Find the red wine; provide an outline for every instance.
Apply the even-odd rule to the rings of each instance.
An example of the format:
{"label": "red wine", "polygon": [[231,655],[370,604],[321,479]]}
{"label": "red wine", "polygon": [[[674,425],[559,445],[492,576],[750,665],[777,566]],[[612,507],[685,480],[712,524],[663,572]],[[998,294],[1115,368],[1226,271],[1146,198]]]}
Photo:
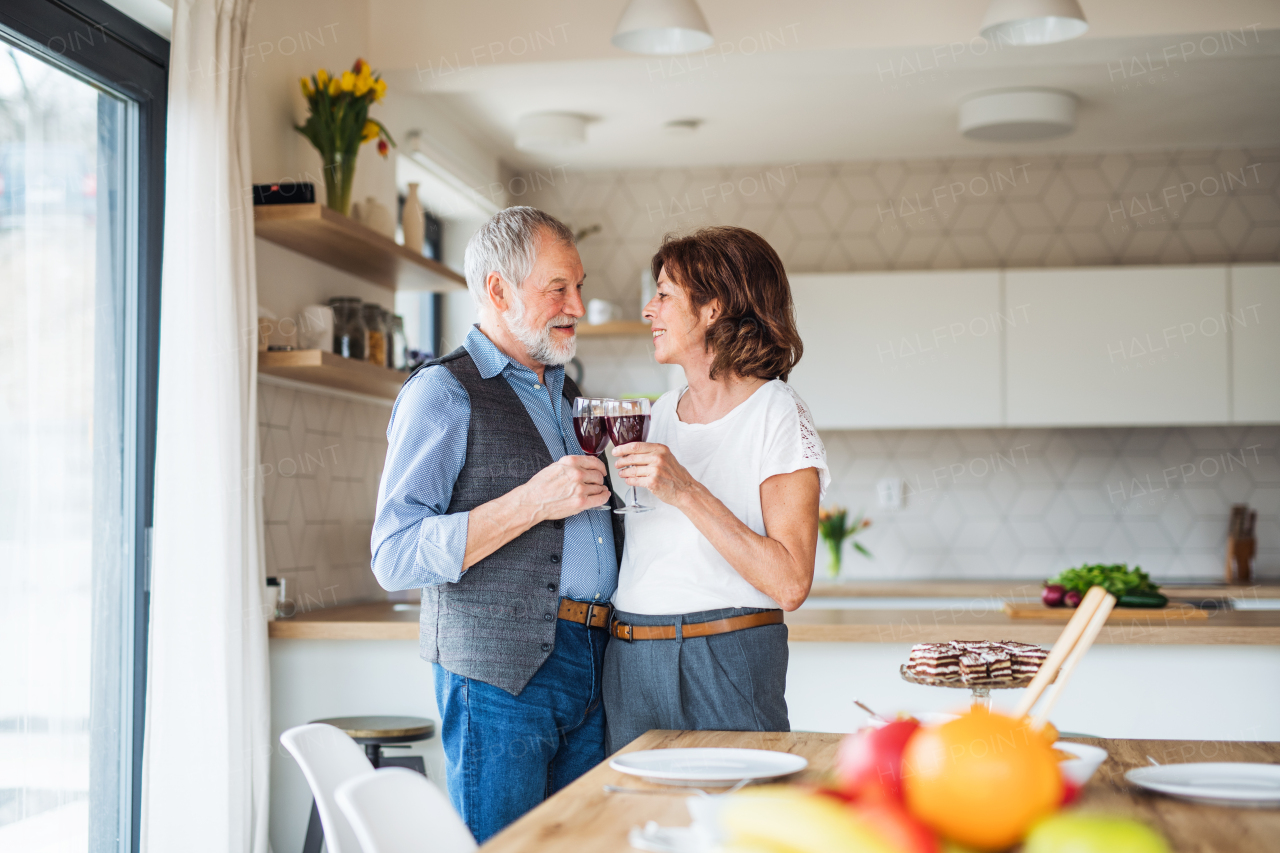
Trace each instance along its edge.
{"label": "red wine", "polygon": [[640,415],[626,415],[607,417],[609,435],[613,442],[615,447],[634,442],[646,440],[649,431],[650,415],[644,414]]}
{"label": "red wine", "polygon": [[582,416],[573,418],[575,433],[584,452],[589,455],[596,455],[603,449],[609,439],[606,433],[606,418],[602,416]]}

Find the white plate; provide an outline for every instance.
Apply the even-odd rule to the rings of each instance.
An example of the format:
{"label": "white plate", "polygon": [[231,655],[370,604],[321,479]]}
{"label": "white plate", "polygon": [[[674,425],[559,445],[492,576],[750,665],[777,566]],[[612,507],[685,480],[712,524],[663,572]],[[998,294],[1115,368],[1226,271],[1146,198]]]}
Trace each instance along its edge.
{"label": "white plate", "polygon": [[733,748],[675,748],[640,751],[622,755],[610,761],[610,768],[654,782],[671,785],[699,786],[706,785],[728,786],[744,780],[768,779],[796,773],[807,767],[807,759],[788,753],[764,750]]}
{"label": "white plate", "polygon": [[1253,763],[1188,763],[1137,768],[1129,771],[1124,775],[1133,784],[1164,794],[1207,804],[1270,807],[1280,807],[1280,765]]}

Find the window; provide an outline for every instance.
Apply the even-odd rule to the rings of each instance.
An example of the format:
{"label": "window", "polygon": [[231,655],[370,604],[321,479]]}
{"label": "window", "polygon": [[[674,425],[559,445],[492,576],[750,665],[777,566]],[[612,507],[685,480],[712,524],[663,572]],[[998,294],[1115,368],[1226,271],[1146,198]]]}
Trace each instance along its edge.
{"label": "window", "polygon": [[150,515],[167,44],[96,0],[7,0],[0,10],[0,476],[0,736],[0,850],[130,851],[136,849],[146,617],[144,535]]}

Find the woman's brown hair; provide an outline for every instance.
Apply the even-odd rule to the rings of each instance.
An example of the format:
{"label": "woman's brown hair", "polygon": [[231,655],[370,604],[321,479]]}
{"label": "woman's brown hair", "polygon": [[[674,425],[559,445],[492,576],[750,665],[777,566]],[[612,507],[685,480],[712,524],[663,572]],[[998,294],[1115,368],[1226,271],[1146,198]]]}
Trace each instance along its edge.
{"label": "woman's brown hair", "polygon": [[762,236],[739,227],[706,227],[684,237],[667,236],[650,263],[655,280],[665,267],[668,276],[689,295],[694,312],[716,299],[721,311],[706,332],[706,347],[714,354],[709,376],[714,379],[722,372],[748,377],[785,380],[802,356],[803,346],[796,328],[790,286],[780,258]]}

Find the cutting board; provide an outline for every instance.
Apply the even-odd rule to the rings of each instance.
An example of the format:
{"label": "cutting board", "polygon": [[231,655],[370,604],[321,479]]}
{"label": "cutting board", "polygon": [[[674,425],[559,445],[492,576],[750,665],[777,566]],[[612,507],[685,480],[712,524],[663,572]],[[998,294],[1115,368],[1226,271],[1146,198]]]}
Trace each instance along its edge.
{"label": "cutting board", "polygon": [[[1116,607],[1108,618],[1108,622],[1118,620],[1160,622],[1183,621],[1190,619],[1208,619],[1208,612],[1184,603],[1173,602],[1162,608],[1136,608]],[[1076,612],[1074,608],[1051,608],[1039,603],[1026,603],[1004,602],[1003,610],[1013,619],[1037,619],[1067,623]]]}

